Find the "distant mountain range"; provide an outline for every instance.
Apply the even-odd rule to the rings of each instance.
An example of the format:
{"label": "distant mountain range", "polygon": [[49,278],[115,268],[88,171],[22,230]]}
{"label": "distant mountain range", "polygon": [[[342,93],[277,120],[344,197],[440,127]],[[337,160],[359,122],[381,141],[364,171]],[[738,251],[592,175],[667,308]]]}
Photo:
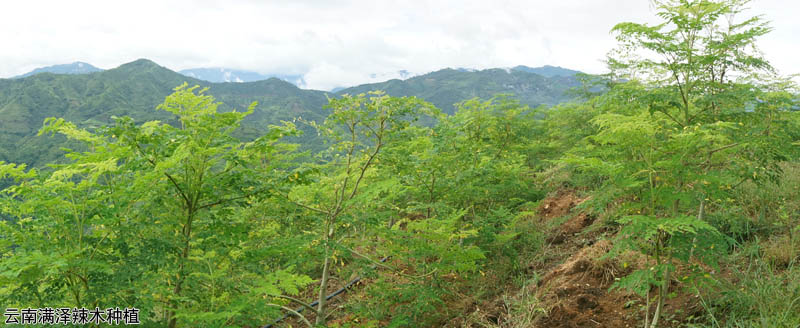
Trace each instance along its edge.
{"label": "distant mountain range", "polygon": [[98,72],[103,70],[90,64],[82,62],[73,62],[75,63],[49,66],[45,67],[37,68],[27,73],[13,77],[11,78],[22,78],[30,76],[41,73],[68,74],[85,74]]}
{"label": "distant mountain range", "polygon": [[431,102],[446,113],[453,113],[455,109],[454,104],[458,102],[476,97],[483,98],[488,98],[498,94],[512,94],[523,103],[533,106],[542,105],[554,105],[570,99],[566,94],[567,90],[580,85],[574,75],[546,77],[541,75],[520,70],[508,69],[465,70],[453,69],[448,68],[404,80],[395,79],[380,83],[366,84],[340,90],[335,94],[356,94],[374,90],[383,90],[393,96],[416,96]]}
{"label": "distant mountain range", "polygon": [[274,77],[288,82],[302,88],[307,85],[302,75],[286,75],[274,74],[266,75],[250,71],[229,69],[225,68],[195,68],[182,70],[177,72],[184,75],[209,82],[217,83],[236,82],[240,83],[247,82],[253,82],[270,79]]}
{"label": "distant mountain range", "polygon": [[512,68],[512,70],[525,72],[538,74],[547,77],[570,77],[575,75],[581,72],[560,67],[547,65],[540,67],[533,68],[531,67],[521,65]]}
{"label": "distant mountain range", "polygon": [[[446,69],[402,80],[398,79],[348,88],[333,92],[300,89],[295,85],[277,78],[241,83],[213,83],[179,74],[144,58],[115,68],[88,74],[37,74],[22,78],[0,80],[0,161],[23,163],[39,166],[61,158],[61,147],[73,146],[60,137],[53,138],[36,135],[46,117],[62,117],[83,127],[92,128],[111,123],[111,116],[130,116],[137,122],[151,120],[174,121],[174,117],[163,111],[153,110],[175,87],[185,82],[210,88],[208,92],[224,104],[220,110],[245,109],[253,100],[258,102],[255,112],[246,118],[237,134],[244,139],[253,138],[264,133],[269,125],[291,120],[298,117],[312,121],[321,121],[328,115],[324,107],[328,98],[380,89],[394,96],[416,96],[429,101],[447,113],[454,113],[455,103],[475,97],[488,98],[499,93],[513,93],[521,102],[532,106],[557,104],[572,99],[564,92],[579,84],[574,76],[557,74],[549,77],[519,69],[494,69],[465,71]],[[293,140],[313,150],[322,146],[309,126],[300,124],[307,133]]]}
{"label": "distant mountain range", "polygon": [[[215,68],[196,68],[180,70],[180,74],[197,79],[214,83],[238,83],[253,82],[276,78],[291,83],[300,88],[306,88],[307,84],[303,75],[291,74],[263,74],[251,71],[217,67]],[[85,74],[97,72],[104,70],[83,62],[74,62],[76,63],[49,66],[37,68],[32,71],[12,78],[19,78],[26,77],[41,73],[68,74]],[[581,72],[560,67],[547,65],[533,68],[521,65],[505,70],[510,71],[519,71],[533,73],[547,77],[568,77]],[[401,70],[396,72],[379,74],[374,72],[368,76],[372,79],[384,79],[388,80],[395,76],[401,79],[407,79],[416,75],[406,70]],[[456,68],[455,70],[462,72],[476,72],[480,70],[469,68]],[[336,87],[330,91],[336,93],[348,87]]]}

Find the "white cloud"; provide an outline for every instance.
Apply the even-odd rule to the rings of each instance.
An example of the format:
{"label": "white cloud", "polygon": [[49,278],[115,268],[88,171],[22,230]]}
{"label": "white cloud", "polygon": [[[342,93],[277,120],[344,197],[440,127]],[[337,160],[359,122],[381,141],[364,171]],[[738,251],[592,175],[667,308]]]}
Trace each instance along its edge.
{"label": "white cloud", "polygon": [[[371,73],[384,78],[402,69],[417,74],[448,67],[492,67],[557,65],[593,73],[605,71],[602,60],[615,43],[609,31],[614,24],[623,21],[656,21],[647,0],[628,0],[410,1],[402,2],[339,0],[269,1],[245,0],[217,1],[29,1],[5,2],[0,17],[0,77],[14,76],[42,66],[82,61],[106,69],[140,58],[147,58],[174,70],[201,67],[223,67],[256,71],[261,73],[304,74],[308,87],[324,89],[373,81]],[[786,74],[800,72],[800,66],[794,58],[800,49],[795,37],[800,28],[794,16],[800,4],[777,0],[755,0],[751,4],[753,14],[764,14],[776,30],[762,40],[761,48],[777,68]]]}

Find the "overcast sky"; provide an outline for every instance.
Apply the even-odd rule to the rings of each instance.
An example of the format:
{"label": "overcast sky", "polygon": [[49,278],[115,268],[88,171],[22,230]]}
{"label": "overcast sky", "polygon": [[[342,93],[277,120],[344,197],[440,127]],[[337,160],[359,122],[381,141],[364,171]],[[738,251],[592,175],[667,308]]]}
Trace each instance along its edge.
{"label": "overcast sky", "polygon": [[[399,69],[419,74],[447,67],[490,68],[497,67],[555,65],[591,73],[602,73],[605,68],[602,61],[615,42],[609,31],[617,22],[656,22],[648,0],[392,1],[319,0],[283,1],[144,1],[37,1],[20,1],[3,1],[0,7],[0,78],[19,75],[38,67],[82,61],[107,69],[141,58],[147,58],[173,70],[202,67],[224,67],[265,73],[304,74],[309,88],[328,89],[393,78]],[[766,57],[783,74],[800,73],[800,44],[799,1],[753,0],[750,14],[763,14],[776,30],[761,39],[760,46]]]}

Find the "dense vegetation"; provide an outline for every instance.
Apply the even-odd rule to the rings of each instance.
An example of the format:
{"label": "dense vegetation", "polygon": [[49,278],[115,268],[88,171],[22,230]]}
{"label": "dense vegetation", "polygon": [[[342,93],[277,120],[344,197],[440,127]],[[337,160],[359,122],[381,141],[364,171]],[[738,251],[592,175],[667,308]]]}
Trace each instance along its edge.
{"label": "dense vegetation", "polygon": [[[244,112],[227,110],[202,88],[180,85],[156,108],[163,121],[137,122],[128,117],[115,117],[111,125],[82,128],[61,118],[46,118],[40,135],[58,135],[80,143],[82,149],[68,152],[65,161],[46,170],[0,162],[0,177],[14,181],[0,197],[0,211],[10,219],[0,222],[0,302],[8,307],[83,307],[136,306],[145,325],[177,327],[256,327],[290,312],[293,325],[341,327],[507,327],[591,325],[696,326],[729,327],[796,327],[800,322],[800,118],[798,92],[790,81],[781,79],[758,53],[754,42],[770,30],[758,17],[740,20],[742,1],[657,1],[661,25],[622,23],[613,28],[621,44],[609,57],[611,73],[601,77],[583,77],[582,102],[532,108],[507,95],[462,100],[451,114],[420,98],[391,96],[377,90],[327,99],[325,120],[307,122],[325,143],[325,150],[312,153],[286,141],[302,132],[290,122],[246,138],[236,133],[258,105],[231,102]],[[326,295],[359,276],[364,283],[345,296],[328,301]],[[581,310],[564,317],[572,305]]]}
{"label": "dense vegetation", "polygon": [[[37,138],[36,134],[46,117],[62,117],[82,128],[96,128],[113,123],[112,116],[131,116],[138,124],[154,119],[176,124],[175,119],[166,113],[151,110],[183,82],[210,88],[209,92],[222,102],[221,111],[225,112],[237,108],[244,108],[254,101],[258,103],[252,114],[246,117],[234,135],[245,140],[252,140],[266,132],[269,125],[302,118],[307,121],[322,122],[327,115],[322,109],[329,97],[360,93],[379,88],[394,96],[416,96],[429,101],[447,113],[453,113],[455,103],[471,97],[490,97],[497,93],[515,93],[523,103],[533,106],[544,104],[552,105],[572,98],[563,92],[578,84],[571,71],[555,68],[533,71],[544,74],[563,74],[559,76],[546,77],[519,69],[508,72],[499,69],[470,72],[464,72],[447,69],[412,78],[404,81],[394,80],[378,85],[362,86],[341,90],[334,94],[315,90],[302,90],[287,82],[275,79],[246,83],[210,83],[185,76],[162,67],[148,60],[141,59],[104,72],[81,75],[38,74],[22,79],[0,79],[0,161],[23,163],[37,167],[60,160],[63,156],[62,147],[77,148],[78,144],[65,142],[65,138]],[[288,140],[299,143],[307,149],[318,151],[324,148],[316,132],[307,125],[297,125],[305,134]]]}

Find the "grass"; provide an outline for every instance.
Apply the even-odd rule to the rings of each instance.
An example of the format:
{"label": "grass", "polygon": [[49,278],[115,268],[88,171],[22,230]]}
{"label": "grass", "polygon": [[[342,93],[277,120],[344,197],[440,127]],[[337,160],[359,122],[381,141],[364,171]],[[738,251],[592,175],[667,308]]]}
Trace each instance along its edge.
{"label": "grass", "polygon": [[759,185],[747,183],[733,195],[734,199],[719,207],[709,217],[709,222],[736,241],[731,254],[722,261],[727,270],[718,277],[719,285],[707,286],[703,301],[706,312],[704,326],[729,328],[750,327],[800,327],[800,163],[784,163],[782,167],[784,174],[780,182]]}
{"label": "grass", "polygon": [[741,251],[727,259],[731,268],[729,275],[712,289],[711,296],[703,298],[703,304],[706,310],[705,326],[730,328],[751,327],[800,327],[800,263],[793,261],[785,267],[773,264],[764,257],[763,241],[755,240],[742,247]]}

